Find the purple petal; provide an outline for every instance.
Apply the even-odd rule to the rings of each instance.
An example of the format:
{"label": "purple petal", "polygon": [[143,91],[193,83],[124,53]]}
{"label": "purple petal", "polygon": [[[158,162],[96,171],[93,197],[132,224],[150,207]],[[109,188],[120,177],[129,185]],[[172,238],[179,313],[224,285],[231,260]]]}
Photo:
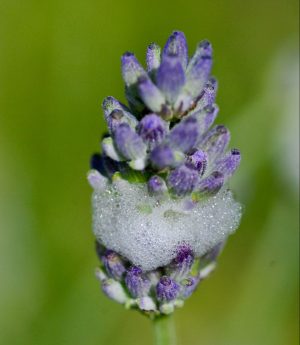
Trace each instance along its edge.
{"label": "purple petal", "polygon": [[207,155],[204,151],[200,150],[194,150],[196,151],[189,155],[188,155],[186,159],[186,164],[189,168],[197,170],[201,177],[203,175],[206,169],[207,163]]}
{"label": "purple petal", "polygon": [[139,297],[146,296],[150,290],[151,284],[150,280],[146,278],[141,269],[137,267],[133,266],[128,269],[125,279],[125,283],[129,291],[133,298],[137,298]]}
{"label": "purple petal", "polygon": [[157,44],[153,43],[152,43],[148,46],[147,51],[146,59],[147,67],[147,71],[150,72],[157,70],[160,64],[161,58],[161,50],[160,48]]}
{"label": "purple petal", "polygon": [[238,167],[240,163],[241,159],[240,151],[237,149],[232,149],[225,157],[216,162],[216,166],[217,170],[224,174],[225,180],[228,180],[229,177],[231,177]]}
{"label": "purple petal", "polygon": [[171,278],[167,276],[162,276],[164,277],[161,277],[156,287],[156,291],[157,299],[160,301],[169,301],[167,302],[174,300],[178,295],[180,288],[179,284],[174,280]]}
{"label": "purple petal", "polygon": [[166,98],[169,103],[174,103],[176,100],[185,82],[185,74],[180,60],[178,56],[172,55],[168,55],[170,56],[165,56],[157,72],[156,81],[158,87],[162,91]]}
{"label": "purple petal", "polygon": [[167,190],[167,187],[165,182],[164,179],[159,176],[155,175],[154,174],[149,180],[147,184],[149,194],[152,195],[160,195],[164,194]]}
{"label": "purple petal", "polygon": [[225,126],[219,125],[210,130],[205,136],[199,146],[207,153],[209,160],[210,167],[212,165],[214,161],[224,153],[227,147],[230,140],[230,132]]}
{"label": "purple petal", "polygon": [[182,196],[191,192],[199,182],[199,175],[197,171],[193,169],[191,169],[185,165],[183,165],[171,171],[168,176],[168,180],[167,181],[170,188],[176,195],[181,196]]}
{"label": "purple petal", "polygon": [[153,166],[158,169],[161,169],[175,165],[174,164],[176,159],[174,151],[171,149],[169,145],[165,144],[161,144],[161,145],[155,147],[151,153],[150,155],[150,159],[152,163]]}
{"label": "purple petal", "polygon": [[122,72],[123,78],[125,82],[126,86],[130,86],[136,83],[139,77],[146,74],[146,73],[143,68],[138,61],[133,53],[127,52],[121,57]]}
{"label": "purple petal", "polygon": [[186,39],[184,33],[179,31],[174,31],[170,37],[168,39],[163,51],[163,58],[167,55],[177,55],[179,58],[184,69],[185,68],[186,68],[188,60],[188,51]]}
{"label": "purple petal", "polygon": [[105,268],[108,275],[117,280],[121,280],[123,276],[126,269],[122,260],[118,254],[111,250],[106,250],[106,252],[101,256],[101,260]]}
{"label": "purple petal", "polygon": [[161,92],[151,80],[149,77],[144,76],[138,79],[138,89],[140,97],[149,109],[154,112],[159,113],[161,112],[163,108],[165,103],[165,99],[162,93]]}
{"label": "purple petal", "polygon": [[125,158],[129,160],[135,160],[144,157],[146,153],[146,146],[141,138],[128,124],[124,123],[116,127],[114,131],[114,142],[117,149],[120,154]]}
{"label": "purple petal", "polygon": [[197,119],[193,117],[188,117],[180,122],[171,130],[170,135],[170,144],[176,149],[180,150],[185,153],[191,150],[195,145],[198,139],[199,132],[199,128]]}
{"label": "purple petal", "polygon": [[187,79],[186,85],[185,87],[193,97],[199,96],[203,88],[207,82],[209,77],[212,65],[212,47],[208,41],[202,41],[199,45],[187,68],[187,73],[186,71]]}
{"label": "purple petal", "polygon": [[152,147],[156,144],[160,143],[164,138],[166,134],[167,130],[167,124],[162,118],[155,114],[149,114],[142,118],[138,125],[137,130],[138,134],[143,138],[144,142],[148,143]]}
{"label": "purple petal", "polygon": [[224,175],[220,172],[216,171],[212,173],[207,177],[201,180],[197,186],[196,190],[202,194],[203,195],[213,195],[217,193],[222,187],[224,183]]}

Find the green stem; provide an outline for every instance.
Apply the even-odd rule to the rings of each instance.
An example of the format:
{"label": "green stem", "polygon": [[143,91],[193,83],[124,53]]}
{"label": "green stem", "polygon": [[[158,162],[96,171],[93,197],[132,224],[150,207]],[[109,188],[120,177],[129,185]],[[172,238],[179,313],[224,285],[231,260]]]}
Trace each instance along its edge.
{"label": "green stem", "polygon": [[176,345],[176,338],[175,327],[174,323],[173,316],[159,316],[153,320],[154,325],[155,339],[155,345]]}

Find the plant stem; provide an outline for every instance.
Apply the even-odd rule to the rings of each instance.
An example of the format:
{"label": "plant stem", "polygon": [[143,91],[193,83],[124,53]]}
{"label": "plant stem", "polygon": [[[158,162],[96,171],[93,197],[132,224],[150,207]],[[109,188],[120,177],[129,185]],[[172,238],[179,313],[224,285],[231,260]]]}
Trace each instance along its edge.
{"label": "plant stem", "polygon": [[160,316],[154,319],[153,321],[154,325],[155,339],[155,345],[176,345],[176,336],[175,327],[174,323],[173,316],[167,315],[169,316]]}

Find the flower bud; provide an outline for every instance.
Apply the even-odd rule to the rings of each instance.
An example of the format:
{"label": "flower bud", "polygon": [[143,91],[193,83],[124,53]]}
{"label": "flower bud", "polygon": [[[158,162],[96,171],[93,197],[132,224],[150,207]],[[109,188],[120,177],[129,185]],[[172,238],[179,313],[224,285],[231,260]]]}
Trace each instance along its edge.
{"label": "flower bud", "polygon": [[145,297],[138,298],[137,301],[138,307],[143,311],[156,311],[156,309],[157,309],[153,299],[152,298],[148,296],[143,296]]}
{"label": "flower bud", "polygon": [[135,128],[138,123],[137,119],[131,114],[128,112],[123,111],[123,110],[116,109],[112,111],[107,118],[107,122],[110,133],[112,133],[116,127],[122,123],[126,123],[130,125],[133,128]]}
{"label": "flower bud", "polygon": [[197,170],[201,177],[204,173],[207,165],[207,155],[204,151],[200,150],[196,150],[186,158],[186,164],[189,168]]}
{"label": "flower bud", "polygon": [[179,57],[175,55],[168,55],[164,56],[161,64],[157,72],[156,80],[158,88],[160,89],[165,96],[167,101],[171,104],[175,103],[176,100],[182,88],[185,83],[185,74]]}
{"label": "flower bud", "polygon": [[151,80],[148,76],[143,76],[138,79],[138,83],[137,86],[140,98],[142,99],[145,104],[150,110],[154,112],[159,113],[162,111],[165,104],[165,98],[163,94]]}
{"label": "flower bud", "polygon": [[162,302],[169,302],[175,300],[178,295],[180,288],[179,284],[173,279],[167,276],[163,276],[160,280],[156,287],[156,291],[157,299]]}
{"label": "flower bud", "polygon": [[153,150],[150,155],[150,160],[153,166],[158,169],[162,169],[168,167],[173,166],[176,160],[175,153],[168,144],[162,144],[157,146],[153,149]]}
{"label": "flower bud", "polygon": [[114,133],[114,141],[117,149],[120,154],[125,158],[129,160],[135,160],[139,158],[143,158],[146,153],[146,146],[143,141],[141,137],[127,124],[123,123],[116,127]]}
{"label": "flower bud", "polygon": [[216,171],[212,173],[207,177],[201,180],[200,181],[196,188],[196,191],[200,192],[200,194],[205,195],[207,196],[216,194],[222,187],[224,183],[224,176],[221,172]]}
{"label": "flower bud", "polygon": [[96,276],[101,283],[101,287],[106,296],[115,301],[121,304],[123,304],[127,302],[128,298],[121,284],[117,281],[113,279],[107,279],[107,278],[103,272],[99,269],[96,272]]}
{"label": "flower bud", "polygon": [[175,126],[172,129],[169,136],[170,144],[173,148],[181,151],[186,153],[196,146],[195,145],[198,139],[199,131],[198,122],[196,118],[192,117],[188,117],[180,122]]}
{"label": "flower bud", "polygon": [[102,104],[102,108],[104,112],[104,116],[106,121],[107,121],[109,116],[113,111],[117,110],[121,110],[121,111],[126,109],[126,106],[121,103],[115,98],[111,96],[109,96],[105,98]]}
{"label": "flower bud", "polygon": [[210,130],[205,136],[203,140],[199,146],[206,152],[209,158],[209,162],[211,163],[212,162],[219,157],[224,153],[228,145],[230,138],[230,132],[225,126],[219,125]]}
{"label": "flower bud", "polygon": [[201,134],[201,136],[208,130],[215,120],[219,110],[218,106],[214,104],[215,105],[208,105],[201,109],[191,114],[193,115],[190,116],[195,116],[198,120],[199,127],[199,131]]}
{"label": "flower bud", "polygon": [[125,282],[128,289],[133,298],[136,298],[146,296],[150,290],[151,284],[148,278],[145,276],[140,268],[133,266],[127,270],[127,272],[125,278]]}
{"label": "flower bud", "polygon": [[108,157],[117,162],[124,160],[117,151],[114,145],[113,139],[111,137],[107,137],[103,139],[101,144],[103,153]]}
{"label": "flower bud", "polygon": [[186,68],[188,60],[188,49],[186,39],[184,33],[179,31],[174,31],[168,39],[166,44],[163,50],[163,58],[164,60],[165,56],[174,55],[178,56],[179,59],[183,68]]}
{"label": "flower bud", "polygon": [[107,178],[102,175],[96,170],[90,170],[87,177],[89,183],[94,190],[103,190],[105,187],[107,183]]}
{"label": "flower bud", "polygon": [[118,254],[111,250],[106,250],[104,254],[101,258],[103,264],[105,268],[107,273],[113,278],[120,281],[123,275],[126,270],[124,264],[122,260]]}
{"label": "flower bud", "polygon": [[225,157],[216,162],[215,167],[222,173],[223,173],[225,180],[232,176],[235,171],[238,167],[240,163],[241,159],[240,151],[236,149],[232,149]]}
{"label": "flower bud", "polygon": [[202,41],[199,45],[194,55],[190,61],[186,72],[187,78],[187,82],[184,88],[194,97],[198,97],[201,91],[207,82],[210,72],[212,65],[212,47],[208,41]]}
{"label": "flower bud", "polygon": [[164,138],[166,136],[167,128],[167,124],[162,118],[155,114],[150,114],[143,117],[143,118],[139,123],[137,128],[137,132],[144,141],[146,143],[152,147],[156,146],[156,144],[160,143]]}
{"label": "flower bud", "polygon": [[138,61],[133,53],[127,52],[121,57],[122,72],[123,78],[127,87],[128,87],[136,83],[139,77],[146,74],[146,73]]}
{"label": "flower bud", "polygon": [[167,183],[170,188],[176,195],[181,196],[191,192],[195,187],[198,184],[199,178],[198,172],[196,170],[192,169],[185,165],[183,165],[177,168],[176,168],[169,173]]}

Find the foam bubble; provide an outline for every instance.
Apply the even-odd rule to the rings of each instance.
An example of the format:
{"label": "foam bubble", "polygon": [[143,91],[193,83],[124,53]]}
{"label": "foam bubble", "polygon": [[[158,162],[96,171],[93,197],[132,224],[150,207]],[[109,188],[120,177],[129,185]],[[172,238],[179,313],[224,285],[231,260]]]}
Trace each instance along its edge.
{"label": "foam bubble", "polygon": [[169,198],[163,201],[158,201],[153,197],[149,195],[145,184],[130,184],[123,180],[118,180],[115,184],[110,184],[103,190],[95,190],[92,197],[93,207],[93,228],[96,238],[108,248],[113,250],[124,256],[131,262],[146,271],[167,265],[176,255],[176,251],[179,245],[185,243],[191,247],[196,256],[201,256],[214,246],[222,241],[238,227],[241,215],[241,206],[234,200],[231,192],[227,190],[221,191],[216,195],[198,203],[191,210],[185,210],[184,206],[185,200],[176,200]]}

